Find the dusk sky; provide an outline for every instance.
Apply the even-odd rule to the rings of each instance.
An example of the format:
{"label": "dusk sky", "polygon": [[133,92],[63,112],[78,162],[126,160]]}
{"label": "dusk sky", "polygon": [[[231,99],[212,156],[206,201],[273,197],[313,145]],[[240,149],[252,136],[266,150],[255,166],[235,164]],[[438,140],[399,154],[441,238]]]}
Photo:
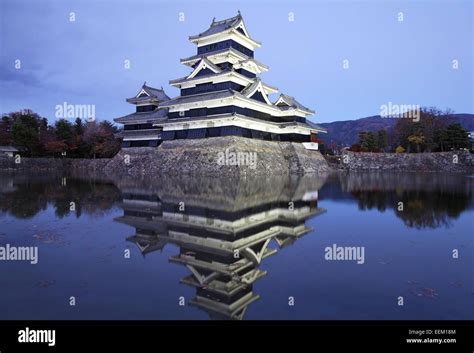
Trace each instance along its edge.
{"label": "dusk sky", "polygon": [[[1,0],[0,113],[29,108],[54,122],[55,106],[65,103],[95,105],[97,118],[108,120],[131,113],[135,109],[124,100],[137,94],[144,81],[151,86],[164,87],[169,96],[177,96],[180,91],[168,85],[168,81],[190,74],[190,68],[180,64],[179,59],[196,54],[196,47],[188,41],[188,36],[197,34],[207,29],[213,18],[222,19],[234,16],[240,9],[250,35],[263,44],[255,53],[255,58],[271,68],[261,76],[263,81],[294,97],[303,104],[315,110],[317,114],[311,118],[315,123],[354,119],[379,114],[382,104],[415,104],[453,109],[456,113],[474,113],[474,70],[473,1],[401,1],[333,2],[245,1],[232,2],[212,1],[45,1]],[[15,69],[16,60],[21,60],[21,68]],[[179,21],[179,12],[184,13],[184,22]],[[125,68],[125,60],[130,60],[130,69]],[[343,69],[344,60],[348,60],[349,68]],[[294,22],[289,21],[290,12],[294,13]],[[75,14],[75,21],[70,21],[70,12]],[[458,69],[453,68],[453,60],[457,60]],[[399,21],[399,12],[403,12],[403,21]]]}

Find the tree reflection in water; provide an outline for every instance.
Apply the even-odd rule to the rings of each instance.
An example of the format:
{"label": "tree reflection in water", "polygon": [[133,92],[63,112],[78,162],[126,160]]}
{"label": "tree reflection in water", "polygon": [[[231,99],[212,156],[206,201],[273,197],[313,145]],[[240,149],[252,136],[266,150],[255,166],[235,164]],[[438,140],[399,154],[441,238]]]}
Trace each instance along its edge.
{"label": "tree reflection in water", "polygon": [[114,184],[100,181],[75,179],[56,175],[41,176],[33,175],[10,176],[0,175],[0,180],[2,187],[0,191],[0,213],[9,214],[19,219],[30,219],[40,212],[46,210],[49,205],[53,206],[56,217],[61,218],[73,213],[78,219],[84,213],[91,215],[100,216],[113,207],[118,206],[121,199],[121,192]]}
{"label": "tree reflection in water", "polygon": [[470,207],[472,202],[473,179],[464,175],[450,175],[407,173],[393,173],[389,174],[383,173],[360,173],[338,176],[343,191],[348,191],[357,200],[359,209],[363,211],[376,209],[382,213],[388,209],[393,210],[398,218],[402,219],[406,226],[419,229],[427,228],[450,227],[452,219],[457,219],[461,213]]}

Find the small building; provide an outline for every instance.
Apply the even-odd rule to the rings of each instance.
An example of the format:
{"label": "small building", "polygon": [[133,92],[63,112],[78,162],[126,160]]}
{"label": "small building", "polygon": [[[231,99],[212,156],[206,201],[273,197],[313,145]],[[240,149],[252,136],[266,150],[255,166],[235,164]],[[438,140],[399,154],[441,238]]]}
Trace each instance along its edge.
{"label": "small building", "polygon": [[136,96],[126,99],[127,102],[136,106],[136,111],[131,114],[115,119],[116,122],[124,125],[123,131],[117,136],[122,138],[122,147],[143,147],[147,146],[154,147],[158,146],[161,138],[161,129],[153,125],[167,118],[168,108],[160,108],[159,104],[171,99],[166,94],[163,89],[159,89],[147,86],[145,82]]}
{"label": "small building", "polygon": [[13,158],[15,154],[16,154],[20,151],[18,149],[12,146],[0,146],[0,157],[8,157]]}
{"label": "small building", "polygon": [[180,95],[170,99],[162,89],[157,89],[144,85],[135,97],[126,100],[130,103],[136,105],[136,113],[115,119],[117,123],[124,124],[123,139],[123,147],[148,146],[158,146],[162,141],[180,139],[195,139],[225,136],[235,136],[272,141],[282,141],[303,143],[306,149],[318,149],[317,134],[326,130],[306,119],[315,112],[297,101],[294,97],[281,93],[273,102],[269,95],[278,93],[278,89],[262,81],[260,75],[270,68],[255,59],[254,51],[262,45],[250,36],[240,12],[237,16],[219,21],[213,20],[208,29],[196,35],[190,36],[189,40],[198,47],[195,55],[181,59],[181,63],[189,67],[191,71],[187,76],[169,81],[170,85],[180,89]]}

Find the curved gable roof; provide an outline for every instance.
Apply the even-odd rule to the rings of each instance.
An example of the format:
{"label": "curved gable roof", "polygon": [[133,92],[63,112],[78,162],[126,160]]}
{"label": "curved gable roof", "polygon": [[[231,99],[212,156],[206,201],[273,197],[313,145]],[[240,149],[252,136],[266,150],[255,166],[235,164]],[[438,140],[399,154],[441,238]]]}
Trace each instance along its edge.
{"label": "curved gable roof", "polygon": [[194,39],[211,35],[219,33],[232,28],[236,29],[241,26],[243,34],[249,37],[247,32],[243,23],[243,19],[239,11],[238,15],[230,18],[218,21],[214,18],[209,28],[203,32],[199,33],[198,35],[190,36],[189,39]]}
{"label": "curved gable roof", "polygon": [[214,64],[210,61],[204,55],[199,62],[199,63],[191,73],[191,74],[187,76],[187,79],[190,79],[194,77],[202,70],[207,68],[214,72],[214,73],[218,73],[222,72],[222,69],[218,66]]}
{"label": "curved gable roof", "polygon": [[272,105],[271,101],[269,100],[264,88],[262,82],[258,77],[255,81],[242,90],[241,94],[247,97],[248,98],[250,98],[257,93],[260,93],[263,98],[267,104]]}
{"label": "curved gable roof", "polygon": [[293,97],[283,94],[282,93],[274,104],[278,106],[284,105],[307,112],[312,114],[316,113],[314,111],[306,107],[300,103]]}
{"label": "curved gable roof", "polygon": [[160,89],[149,86],[147,86],[145,82],[142,86],[139,92],[134,97],[126,99],[127,102],[132,103],[137,103],[151,101],[156,101],[160,102],[169,100],[170,98],[165,92],[163,88]]}

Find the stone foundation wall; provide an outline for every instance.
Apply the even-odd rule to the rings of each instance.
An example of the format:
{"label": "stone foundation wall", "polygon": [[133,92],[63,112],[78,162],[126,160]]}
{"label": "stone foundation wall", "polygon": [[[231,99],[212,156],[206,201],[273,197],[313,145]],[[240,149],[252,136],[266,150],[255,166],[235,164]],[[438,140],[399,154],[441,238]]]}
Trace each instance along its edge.
{"label": "stone foundation wall", "polygon": [[156,175],[160,174],[177,175],[206,175],[210,176],[241,175],[280,175],[314,173],[323,173],[329,170],[327,163],[318,151],[308,151],[301,144],[285,142],[277,142],[256,140],[238,137],[218,137],[205,139],[164,141],[158,148],[141,147],[122,149],[105,168],[107,174],[125,173],[132,175]]}
{"label": "stone foundation wall", "polygon": [[0,170],[25,170],[34,171],[51,170],[111,176],[122,175],[141,176],[172,175],[230,176],[263,175],[280,175],[318,173],[325,173],[329,171],[327,162],[318,151],[306,150],[303,145],[298,143],[263,141],[237,137],[218,137],[205,139],[164,141],[158,148],[146,147],[139,147],[122,149],[113,159],[82,159],[22,158],[21,164],[15,164],[13,158],[0,159]]}
{"label": "stone foundation wall", "polygon": [[[326,161],[318,151],[306,150],[303,145],[296,143],[253,140],[239,137],[218,137],[206,139],[165,141],[158,148],[142,147],[122,149],[113,159],[24,158],[17,164],[13,158],[0,157],[0,170],[39,172],[46,171],[68,172],[109,176],[122,175],[138,176],[175,175],[224,176],[307,174],[311,173],[324,174],[331,170]],[[403,171],[426,172],[474,172],[474,156],[467,151],[413,154],[377,153],[358,153],[347,151],[341,157],[340,169],[359,171]],[[251,159],[239,159],[237,155],[244,156],[254,155]],[[234,165],[241,160],[244,165]],[[233,161],[232,156],[237,157]]]}
{"label": "stone foundation wall", "polygon": [[474,172],[474,159],[472,154],[467,151],[439,152],[435,153],[377,153],[355,152],[346,151],[342,156],[340,165],[342,169],[351,170],[375,170],[430,172],[442,171],[443,172]]}
{"label": "stone foundation wall", "polygon": [[15,163],[15,157],[6,157],[2,156],[0,159],[0,170],[25,171],[37,172],[46,171],[60,171],[66,169],[70,166],[70,159],[43,158],[28,158],[20,157],[19,163]]}
{"label": "stone foundation wall", "polygon": [[15,158],[3,157],[0,160],[0,170],[34,172],[40,173],[43,171],[51,171],[64,172],[73,171],[96,172],[103,171],[105,167],[112,159],[80,159],[58,158],[33,158],[23,157],[20,159],[20,163],[15,163]]}

